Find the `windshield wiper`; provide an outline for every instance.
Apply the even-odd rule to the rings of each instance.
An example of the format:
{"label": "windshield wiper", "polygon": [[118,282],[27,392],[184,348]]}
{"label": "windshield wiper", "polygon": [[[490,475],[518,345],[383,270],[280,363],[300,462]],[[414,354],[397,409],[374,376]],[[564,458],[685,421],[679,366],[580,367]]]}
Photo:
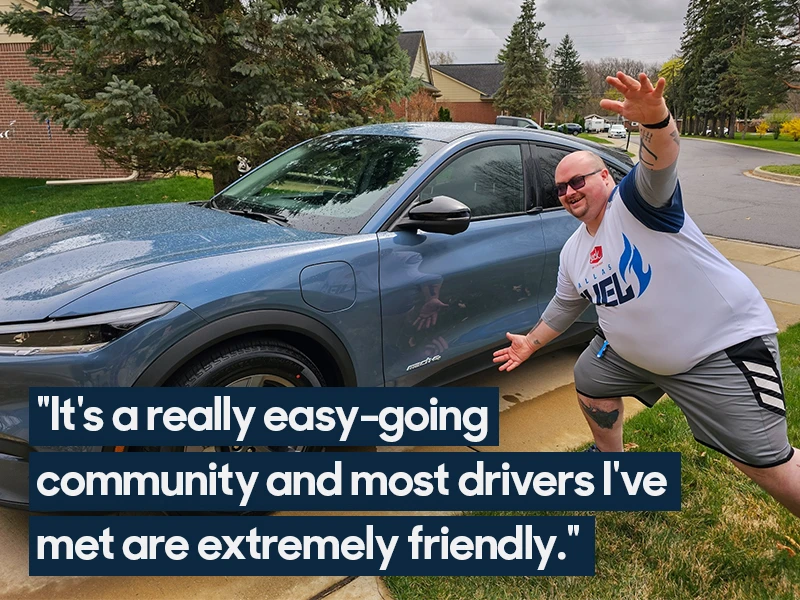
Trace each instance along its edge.
{"label": "windshield wiper", "polygon": [[288,225],[288,218],[281,215],[257,211],[250,209],[217,209],[232,215],[241,216],[252,219],[277,224],[284,227]]}
{"label": "windshield wiper", "polygon": [[216,200],[213,198],[205,205],[209,208],[237,216],[241,216],[252,219],[275,224],[282,226],[288,226],[288,218],[284,216],[255,210],[249,208],[241,209],[232,209],[222,208],[217,205]]}

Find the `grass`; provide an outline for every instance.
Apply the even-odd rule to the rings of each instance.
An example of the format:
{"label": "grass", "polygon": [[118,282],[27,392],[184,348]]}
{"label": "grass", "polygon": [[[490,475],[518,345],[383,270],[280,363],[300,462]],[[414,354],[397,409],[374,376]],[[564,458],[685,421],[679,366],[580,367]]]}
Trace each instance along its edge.
{"label": "grass", "polygon": [[612,144],[612,142],[605,138],[598,137],[590,134],[582,133],[577,136],[579,137],[596,143],[603,144]]}
{"label": "grass", "polygon": [[800,163],[795,165],[770,165],[761,167],[761,169],[770,172],[788,175],[791,175],[800,177]]}
{"label": "grass", "polygon": [[110,184],[46,186],[44,179],[0,178],[0,235],[10,230],[30,222],[47,217],[89,209],[130,205],[189,201],[209,199],[213,192],[213,185],[210,179],[187,177],[175,177],[168,179],[158,179],[150,181]]}
{"label": "grass", "polygon": [[753,147],[785,152],[795,154],[800,154],[800,141],[795,142],[789,135],[781,135],[777,140],[773,138],[772,134],[766,134],[762,137],[754,133],[747,133],[745,140],[741,140],[741,135],[739,132],[734,140],[726,138],[705,138],[702,136],[683,136],[688,138],[696,137],[700,139],[711,139],[727,143],[731,143]]}
{"label": "grass", "polygon": [[[775,600],[800,598],[800,519],[794,517],[740,473],[723,456],[694,442],[684,418],[674,403],[665,399],[649,410],[641,412],[626,423],[625,443],[639,451],[678,451],[682,453],[682,511],[674,513],[597,513],[595,577],[386,577],[386,582],[396,600],[525,599],[570,600],[576,598],[608,599],[657,598],[661,600],[708,599],[740,600],[763,599]],[[796,447],[800,438],[800,324],[779,335],[789,422],[789,437]],[[491,515],[520,514],[516,513],[481,513]]]}

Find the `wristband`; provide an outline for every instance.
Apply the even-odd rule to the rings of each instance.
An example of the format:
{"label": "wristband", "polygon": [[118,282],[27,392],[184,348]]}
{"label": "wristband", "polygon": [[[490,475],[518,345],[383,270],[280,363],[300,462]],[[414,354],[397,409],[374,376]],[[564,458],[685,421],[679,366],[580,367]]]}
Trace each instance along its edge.
{"label": "wristband", "polygon": [[669,124],[671,119],[671,115],[668,111],[667,117],[663,121],[653,124],[642,124],[641,126],[647,129],[661,129],[666,128]]}

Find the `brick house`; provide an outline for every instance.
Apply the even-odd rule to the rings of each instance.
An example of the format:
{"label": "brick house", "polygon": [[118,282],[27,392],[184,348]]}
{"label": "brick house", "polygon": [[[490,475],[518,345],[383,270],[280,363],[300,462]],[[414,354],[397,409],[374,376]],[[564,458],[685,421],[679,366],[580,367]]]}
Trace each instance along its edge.
{"label": "brick house", "polygon": [[[29,84],[35,83],[34,76],[36,69],[29,65],[25,54],[31,41],[21,36],[8,34],[4,29],[0,29],[0,177],[28,177],[62,179],[105,178],[125,176],[131,174],[113,163],[104,165],[97,155],[95,148],[87,143],[85,135],[79,133],[69,134],[58,125],[47,122],[41,123],[12,97],[6,87],[5,82],[14,80]],[[19,4],[28,9],[37,9],[36,4],[27,0],[0,0],[0,12],[11,10],[13,4]],[[74,12],[75,16],[85,8],[80,5]]]}

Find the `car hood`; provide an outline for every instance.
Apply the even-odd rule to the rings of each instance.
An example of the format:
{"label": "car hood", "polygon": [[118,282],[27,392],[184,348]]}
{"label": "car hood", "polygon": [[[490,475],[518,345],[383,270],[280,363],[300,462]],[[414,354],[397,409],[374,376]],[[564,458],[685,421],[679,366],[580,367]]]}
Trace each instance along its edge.
{"label": "car hood", "polygon": [[267,246],[337,237],[255,221],[202,207],[185,204],[161,204],[86,211],[42,220],[22,227],[0,237],[0,322],[41,321],[66,304],[105,285],[137,273],[171,263]]}

